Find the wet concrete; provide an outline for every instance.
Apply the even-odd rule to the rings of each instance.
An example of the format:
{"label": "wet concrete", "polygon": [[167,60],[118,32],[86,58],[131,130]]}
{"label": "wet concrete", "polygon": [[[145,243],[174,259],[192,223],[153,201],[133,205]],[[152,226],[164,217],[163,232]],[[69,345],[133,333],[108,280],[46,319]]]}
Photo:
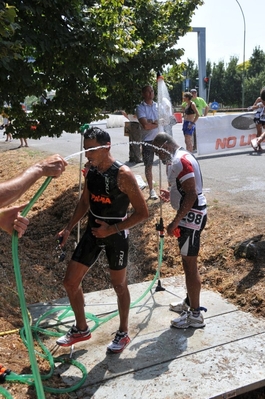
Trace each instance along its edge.
{"label": "wet concrete", "polygon": [[[130,285],[131,298],[135,305],[130,312],[130,332],[131,342],[121,354],[106,354],[106,346],[113,339],[112,332],[117,330],[119,322],[117,317],[112,317],[110,312],[116,311],[116,297],[112,289],[85,294],[86,312],[91,313],[99,320],[99,325],[94,329],[91,340],[75,345],[73,358],[84,365],[87,371],[87,376],[84,383],[75,393],[76,397],[82,399],[124,398],[135,399],[148,399],[152,397],[158,397],[162,399],[184,399],[229,398],[265,385],[265,360],[264,353],[265,321],[243,312],[212,291],[203,290],[201,296],[201,304],[209,310],[205,314],[206,327],[199,329],[190,328],[181,330],[170,327],[170,320],[179,314],[169,311],[169,302],[181,300],[185,294],[183,277],[161,280],[164,291],[156,292],[157,281],[149,292],[150,282]],[[72,366],[58,365],[57,371],[68,385],[72,385],[81,379],[80,371]],[[30,311],[34,320],[47,311],[62,305],[69,306],[67,297],[55,302],[30,306]],[[69,348],[60,348],[56,346],[56,356],[60,355],[69,356]],[[66,331],[74,322],[70,315],[69,320],[63,319],[65,323],[62,328]],[[56,321],[57,314],[55,313],[45,321],[52,324]],[[44,341],[48,347],[53,348],[55,339]],[[100,320],[107,316],[109,320],[101,324]],[[95,321],[90,321],[91,328],[95,328]],[[142,299],[144,291],[146,296]]]}

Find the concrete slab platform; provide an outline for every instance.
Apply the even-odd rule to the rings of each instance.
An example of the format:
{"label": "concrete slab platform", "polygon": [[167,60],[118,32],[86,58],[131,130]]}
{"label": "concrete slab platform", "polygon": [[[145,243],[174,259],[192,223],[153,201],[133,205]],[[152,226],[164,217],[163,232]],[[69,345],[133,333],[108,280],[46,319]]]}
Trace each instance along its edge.
{"label": "concrete slab platform", "polygon": [[[165,291],[155,292],[157,280],[153,286],[150,296],[150,282],[130,285],[131,298],[134,305],[130,312],[130,332],[131,342],[121,354],[106,354],[106,346],[112,339],[111,333],[117,330],[119,322],[118,317],[113,315],[116,309],[116,297],[113,289],[85,294],[86,312],[94,316],[94,321],[88,323],[93,331],[91,340],[75,345],[73,358],[84,365],[87,371],[87,377],[83,385],[75,393],[77,398],[90,399],[116,398],[139,399],[158,397],[162,399],[177,398],[183,399],[228,398],[265,386],[265,345],[265,321],[243,312],[214,292],[203,290],[201,294],[201,305],[209,309],[205,315],[206,327],[202,329],[192,329],[180,330],[170,327],[170,320],[178,315],[168,309],[169,302],[181,300],[185,294],[183,277],[160,280]],[[67,297],[50,303],[33,305],[28,308],[34,321],[47,312],[55,312],[43,318],[40,324],[44,326],[56,324],[63,311],[57,307],[66,306],[68,310],[64,313],[63,324],[60,328],[66,331],[74,322],[72,314],[68,312],[69,306]],[[58,365],[58,371],[66,383],[70,385],[76,384],[81,379],[81,372],[73,366]],[[69,348],[58,348],[56,356],[69,354]],[[54,347],[55,338],[44,341],[48,349]]]}

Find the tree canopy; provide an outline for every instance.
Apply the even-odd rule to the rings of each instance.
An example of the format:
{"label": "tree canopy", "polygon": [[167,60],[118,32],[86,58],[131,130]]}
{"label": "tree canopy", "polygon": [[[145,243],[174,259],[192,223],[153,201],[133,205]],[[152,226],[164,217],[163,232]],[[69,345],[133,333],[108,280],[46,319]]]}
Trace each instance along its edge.
{"label": "tree canopy", "polygon": [[[60,136],[63,130],[70,132],[76,132],[81,125],[97,118],[104,109],[113,110],[121,107],[130,113],[139,101],[141,86],[155,77],[156,71],[161,70],[168,64],[174,66],[175,80],[180,78],[181,66],[177,67],[177,62],[185,50],[176,48],[177,40],[190,30],[191,18],[197,7],[203,4],[203,0],[178,0],[172,1],[142,0],[102,0],[98,1],[86,0],[10,0],[8,4],[0,2],[0,35],[4,45],[1,50],[0,69],[0,103],[6,106],[6,110],[13,122],[11,129],[15,129],[16,135],[38,138],[44,135],[53,136]],[[21,106],[27,96],[34,96],[38,99],[32,109],[32,114],[26,114]],[[53,98],[48,98],[48,92],[53,90],[55,94]]]}

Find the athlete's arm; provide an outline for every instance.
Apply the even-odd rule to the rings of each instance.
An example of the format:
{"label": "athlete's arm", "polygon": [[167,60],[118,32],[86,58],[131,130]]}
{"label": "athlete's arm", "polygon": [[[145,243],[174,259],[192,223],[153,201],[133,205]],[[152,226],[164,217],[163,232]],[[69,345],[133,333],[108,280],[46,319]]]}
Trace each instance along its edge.
{"label": "athlete's arm", "polygon": [[89,195],[89,191],[85,182],[83,191],[78,203],[77,204],[72,216],[68,223],[66,227],[58,233],[59,238],[60,237],[64,237],[61,243],[62,248],[64,246],[69,236],[71,231],[74,227],[82,218],[88,211],[90,206]]}
{"label": "athlete's arm", "polygon": [[169,225],[167,230],[170,235],[173,235],[173,231],[177,228],[181,219],[185,217],[190,210],[194,204],[197,198],[197,193],[196,191],[195,178],[193,177],[186,179],[181,185],[181,188],[184,192],[185,194],[183,200],[179,209],[177,212],[177,214],[173,220]]}
{"label": "athlete's arm", "polygon": [[193,123],[197,123],[196,122],[199,118],[199,113],[195,103],[193,102],[192,101],[191,106],[192,108],[195,113],[195,117],[193,121]]}
{"label": "athlete's arm", "polygon": [[121,191],[128,195],[131,204],[133,208],[133,213],[126,219],[118,224],[119,231],[130,228],[136,225],[142,221],[148,218],[149,212],[148,214],[148,209],[142,192],[139,187],[135,177],[128,166],[123,165],[119,171],[118,180],[118,184]]}
{"label": "athlete's arm", "polygon": [[258,97],[255,101],[253,105],[252,104],[252,109],[256,109],[260,107],[259,106],[258,104],[261,102],[261,97]]}
{"label": "athlete's arm", "polygon": [[206,117],[208,113],[209,109],[209,107],[206,102],[206,105],[204,109],[204,117]]}
{"label": "athlete's arm", "polygon": [[127,195],[133,208],[133,213],[126,219],[114,225],[108,225],[104,222],[100,223],[101,225],[100,237],[105,237],[130,228],[136,225],[148,217],[148,211],[147,207],[146,202],[140,189],[137,183],[135,176],[127,166],[123,165],[119,170],[118,179],[118,183],[119,189]]}
{"label": "athlete's arm", "polygon": [[18,199],[23,194],[40,178],[44,176],[55,177],[59,177],[65,169],[67,163],[61,156],[57,155],[53,155],[31,166],[27,169],[17,176],[6,181],[0,184],[0,207],[4,207],[12,203]]}

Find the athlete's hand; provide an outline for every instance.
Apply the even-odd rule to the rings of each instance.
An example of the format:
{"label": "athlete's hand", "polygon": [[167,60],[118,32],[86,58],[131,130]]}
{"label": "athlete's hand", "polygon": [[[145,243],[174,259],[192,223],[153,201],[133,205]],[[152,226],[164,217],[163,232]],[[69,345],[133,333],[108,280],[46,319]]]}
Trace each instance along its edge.
{"label": "athlete's hand", "polygon": [[169,193],[170,194],[168,190],[161,189],[160,192],[159,198],[160,197],[164,202],[168,202],[170,201],[170,197]]}
{"label": "athlete's hand", "polygon": [[64,229],[57,234],[57,239],[60,240],[60,244],[59,244],[62,249],[65,245],[69,237],[70,233],[70,231],[69,230],[65,228],[66,229]]}
{"label": "athlete's hand", "polygon": [[101,226],[97,227],[92,227],[91,230],[93,235],[97,238],[104,238],[112,234],[114,234],[109,230],[111,230],[111,226],[102,220],[98,219],[96,219],[95,222]]}
{"label": "athlete's hand", "polygon": [[174,236],[178,237],[179,236],[175,234],[177,233],[176,230],[178,227],[177,223],[174,221],[172,221],[167,227],[167,234],[170,236]]}

